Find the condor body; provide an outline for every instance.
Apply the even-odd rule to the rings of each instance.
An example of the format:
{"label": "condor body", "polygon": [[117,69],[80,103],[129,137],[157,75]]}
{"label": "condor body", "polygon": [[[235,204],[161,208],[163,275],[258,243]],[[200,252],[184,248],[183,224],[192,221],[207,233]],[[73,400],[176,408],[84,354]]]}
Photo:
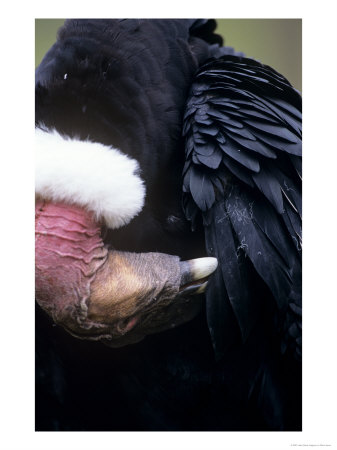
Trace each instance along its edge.
{"label": "condor body", "polygon": [[208,430],[301,430],[301,410],[301,98],[286,79],[272,69],[222,46],[222,38],[214,33],[214,20],[68,20],[58,33],[58,38],[36,71],[37,314],[36,423],[37,430],[154,430],[185,431]]}

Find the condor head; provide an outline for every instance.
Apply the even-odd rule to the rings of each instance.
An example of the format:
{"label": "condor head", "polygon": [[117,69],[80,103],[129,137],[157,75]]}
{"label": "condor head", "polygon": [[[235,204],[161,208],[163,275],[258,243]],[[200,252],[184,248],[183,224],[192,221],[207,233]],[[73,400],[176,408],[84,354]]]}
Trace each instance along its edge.
{"label": "condor head", "polygon": [[[137,342],[147,335],[174,327],[193,318],[200,309],[200,296],[191,296],[204,292],[209,275],[217,268],[216,258],[203,258],[181,261],[180,257],[154,251],[132,252],[112,247],[105,238],[107,229],[111,235],[125,229],[143,209],[146,196],[146,189],[141,177],[137,161],[111,147],[87,141],[79,141],[62,136],[55,131],[37,129],[36,138],[36,297],[39,304],[55,321],[75,336],[86,339],[99,340],[116,347]],[[136,225],[141,227],[141,219]],[[139,230],[141,236],[145,230]]]}

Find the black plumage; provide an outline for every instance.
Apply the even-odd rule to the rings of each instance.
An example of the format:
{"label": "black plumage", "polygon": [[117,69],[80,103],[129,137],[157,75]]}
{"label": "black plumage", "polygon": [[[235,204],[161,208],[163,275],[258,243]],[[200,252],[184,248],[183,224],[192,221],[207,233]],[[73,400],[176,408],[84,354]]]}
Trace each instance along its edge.
{"label": "black plumage", "polygon": [[[242,251],[271,291],[281,316],[285,314],[290,302],[290,294],[295,285],[300,290],[300,255],[298,241],[301,231],[301,179],[293,169],[291,161],[299,157],[301,142],[300,120],[301,98],[285,79],[270,68],[247,58],[226,56],[206,63],[198,72],[195,78],[197,89],[192,86],[186,109],[197,107],[193,114],[186,114],[185,134],[187,142],[194,139],[194,135],[197,131],[205,141],[203,148],[213,148],[212,152],[206,152],[200,161],[200,147],[196,146],[186,154],[188,169],[184,176],[185,195],[191,194],[186,201],[194,202],[196,207],[207,216],[206,236],[222,233],[221,239],[209,253],[217,257],[221,262],[225,290],[236,314],[242,335],[247,335],[243,323],[249,324],[249,307],[238,309],[232,298],[238,297],[240,306],[246,304],[247,284],[243,283],[240,273],[241,264],[239,258],[234,258],[235,249]],[[225,186],[225,191],[222,195],[209,177],[207,188],[199,189],[191,176],[198,170],[200,180],[212,168],[215,176],[219,177]],[[204,127],[198,125],[198,108],[202,108],[205,119],[212,117],[212,134],[205,133]],[[209,321],[210,330],[222,327],[223,315],[219,314]],[[211,163],[216,149],[225,155],[220,164],[218,155],[215,164]],[[212,295],[207,293],[208,301],[212,303]],[[196,154],[198,163],[192,158]],[[255,298],[250,294],[251,302]],[[228,244],[233,248],[228,251]]]}
{"label": "black plumage", "polygon": [[223,46],[221,37],[215,34],[215,22],[211,20],[99,20],[69,20],[59,32],[57,42],[47,54],[36,72],[36,126],[54,128],[63,134],[115,146],[138,161],[147,187],[147,196],[143,210],[130,224],[117,230],[106,230],[105,242],[116,249],[138,252],[158,251],[177,255],[184,259],[214,255],[220,264],[209,283],[201,313],[190,322],[175,329],[149,336],[141,343],[113,350],[98,343],[76,340],[57,327],[37,308],[37,353],[36,426],[38,430],[234,430],[301,430],[301,97],[285,78],[270,68]]}

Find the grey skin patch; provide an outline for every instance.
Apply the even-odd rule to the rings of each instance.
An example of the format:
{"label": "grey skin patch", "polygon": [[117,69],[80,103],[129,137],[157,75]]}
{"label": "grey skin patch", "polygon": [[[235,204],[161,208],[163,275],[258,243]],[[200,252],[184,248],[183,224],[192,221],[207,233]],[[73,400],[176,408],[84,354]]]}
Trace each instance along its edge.
{"label": "grey skin patch", "polygon": [[106,263],[97,274],[95,279],[91,286],[91,292],[86,321],[80,323],[76,320],[71,323],[67,322],[67,330],[75,336],[91,340],[100,340],[112,347],[118,347],[138,342],[147,335],[171,328],[173,322],[175,326],[192,319],[200,310],[201,300],[196,297],[185,298],[178,295],[181,284],[181,264],[178,257],[159,253],[134,253],[111,251]]}

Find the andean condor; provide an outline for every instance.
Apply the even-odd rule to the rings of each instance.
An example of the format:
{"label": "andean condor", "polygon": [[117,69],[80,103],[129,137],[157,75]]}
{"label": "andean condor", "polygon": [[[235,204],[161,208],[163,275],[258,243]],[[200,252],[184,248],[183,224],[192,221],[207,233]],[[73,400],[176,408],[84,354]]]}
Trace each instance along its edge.
{"label": "andean condor", "polygon": [[36,316],[36,430],[164,430],[168,431],[227,430],[301,430],[301,97],[285,78],[271,68],[223,46],[222,38],[214,32],[216,24],[214,20],[98,20],[67,20],[58,33],[58,38],[36,70]]}

